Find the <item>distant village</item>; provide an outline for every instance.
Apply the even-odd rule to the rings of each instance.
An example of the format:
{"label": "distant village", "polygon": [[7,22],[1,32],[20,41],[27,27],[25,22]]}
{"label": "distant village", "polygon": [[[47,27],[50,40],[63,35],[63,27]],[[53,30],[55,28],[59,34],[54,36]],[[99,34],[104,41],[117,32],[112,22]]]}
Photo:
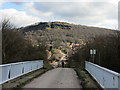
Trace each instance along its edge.
{"label": "distant village", "polygon": [[49,50],[47,50],[47,58],[49,63],[54,67],[60,67],[61,66],[61,62],[64,61],[66,65],[68,61],[68,55],[69,57],[71,53],[72,54],[80,48],[86,45],[87,44],[82,41],[81,43],[71,43],[73,42],[61,43],[63,44],[59,47],[63,47],[61,48],[65,50],[64,51],[65,51],[67,52],[63,52],[63,50],[58,49],[52,48],[52,44],[48,45],[50,46]]}

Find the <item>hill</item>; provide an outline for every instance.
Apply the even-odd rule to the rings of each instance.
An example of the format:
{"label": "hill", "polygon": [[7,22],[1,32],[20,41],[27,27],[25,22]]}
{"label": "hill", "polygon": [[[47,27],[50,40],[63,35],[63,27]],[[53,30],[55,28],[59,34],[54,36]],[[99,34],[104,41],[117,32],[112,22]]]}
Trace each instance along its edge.
{"label": "hill", "polygon": [[24,27],[21,27],[20,30],[24,33],[25,37],[26,38],[30,40],[31,40],[32,44],[35,45],[39,44],[41,42],[55,42],[53,43],[58,42],[56,43],[62,42],[66,42],[81,43],[83,41],[85,41],[89,39],[93,38],[97,35],[106,35],[113,34],[114,32],[114,30],[104,28],[92,27],[85,26],[81,25],[77,25],[64,22],[38,22],[40,23],[36,23],[32,25]]}

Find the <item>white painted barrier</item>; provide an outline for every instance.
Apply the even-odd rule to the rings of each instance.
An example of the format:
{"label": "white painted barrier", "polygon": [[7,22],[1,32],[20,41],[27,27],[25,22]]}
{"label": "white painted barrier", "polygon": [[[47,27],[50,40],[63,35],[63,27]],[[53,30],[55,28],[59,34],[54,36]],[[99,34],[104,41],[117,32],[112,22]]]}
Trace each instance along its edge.
{"label": "white painted barrier", "polygon": [[21,76],[25,74],[33,71],[39,69],[43,67],[43,60],[38,60],[40,61],[29,61],[23,62],[13,63],[0,65],[0,84],[2,84],[17,77]]}
{"label": "white painted barrier", "polygon": [[100,66],[92,63],[91,62],[87,62],[86,60],[85,64],[85,68],[91,75],[99,84],[102,88],[115,88],[120,89],[120,73],[115,72],[113,71]]}

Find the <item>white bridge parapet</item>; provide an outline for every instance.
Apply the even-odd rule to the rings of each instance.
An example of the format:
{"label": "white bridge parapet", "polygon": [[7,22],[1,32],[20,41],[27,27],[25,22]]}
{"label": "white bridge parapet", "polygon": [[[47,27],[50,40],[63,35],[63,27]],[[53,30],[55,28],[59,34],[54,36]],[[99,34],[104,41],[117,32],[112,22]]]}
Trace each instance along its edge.
{"label": "white bridge parapet", "polygon": [[91,62],[87,62],[86,60],[85,64],[85,68],[91,75],[98,83],[102,88],[113,88],[120,89],[120,73],[118,73],[113,71],[100,66],[92,63]]}
{"label": "white bridge parapet", "polygon": [[33,61],[19,62],[15,63],[5,64],[0,65],[0,84],[2,84],[8,81],[23,75],[33,71],[39,69],[43,67],[43,60],[39,60],[37,61]]}

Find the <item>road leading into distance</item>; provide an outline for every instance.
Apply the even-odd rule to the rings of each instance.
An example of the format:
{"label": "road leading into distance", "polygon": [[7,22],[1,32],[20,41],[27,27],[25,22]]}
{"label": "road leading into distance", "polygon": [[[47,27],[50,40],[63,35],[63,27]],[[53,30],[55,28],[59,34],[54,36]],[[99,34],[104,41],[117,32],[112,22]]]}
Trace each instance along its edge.
{"label": "road leading into distance", "polygon": [[80,81],[77,76],[75,71],[71,68],[58,68],[51,70],[40,76],[41,77],[36,78],[28,84],[23,87],[24,88],[82,88],[80,84]]}

